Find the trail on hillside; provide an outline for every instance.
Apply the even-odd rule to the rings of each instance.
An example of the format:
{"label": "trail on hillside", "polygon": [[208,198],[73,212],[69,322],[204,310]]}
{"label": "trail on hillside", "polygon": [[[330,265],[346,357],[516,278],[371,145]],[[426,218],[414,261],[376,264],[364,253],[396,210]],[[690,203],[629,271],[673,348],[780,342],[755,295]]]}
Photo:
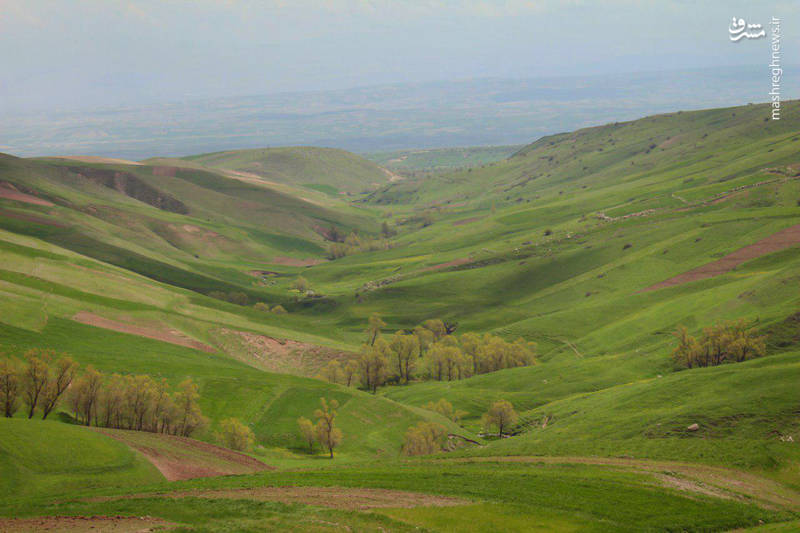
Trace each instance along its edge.
{"label": "trail on hillside", "polygon": [[737,266],[747,261],[800,244],[800,223],[780,231],[755,243],[739,249],[716,261],[701,266],[645,288],[638,292],[647,292],[703,279],[711,278],[729,272]]}
{"label": "trail on hillside", "polygon": [[662,485],[684,491],[725,499],[730,499],[753,502],[770,509],[786,509],[796,512],[800,511],[800,493],[775,481],[753,474],[732,469],[691,463],[628,458],[567,456],[499,456],[447,459],[443,461],[472,462],[509,462],[555,464],[581,464],[607,466],[650,474]]}

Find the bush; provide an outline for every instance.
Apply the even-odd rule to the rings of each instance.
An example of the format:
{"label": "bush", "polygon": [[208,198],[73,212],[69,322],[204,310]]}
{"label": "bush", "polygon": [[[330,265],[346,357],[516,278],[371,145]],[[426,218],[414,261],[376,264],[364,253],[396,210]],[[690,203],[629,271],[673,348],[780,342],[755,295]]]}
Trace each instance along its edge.
{"label": "bush", "polygon": [[272,314],[287,314],[288,312],[284,307],[278,304],[271,309]]}
{"label": "bush", "polygon": [[405,435],[402,451],[404,455],[412,456],[433,454],[442,450],[446,441],[447,435],[446,428],[439,424],[431,422],[421,422],[414,426],[409,428]]}
{"label": "bush", "polygon": [[251,449],[255,441],[255,437],[251,429],[236,418],[224,419],[220,424],[220,429],[216,436],[221,445],[234,450],[241,451],[247,451]]}

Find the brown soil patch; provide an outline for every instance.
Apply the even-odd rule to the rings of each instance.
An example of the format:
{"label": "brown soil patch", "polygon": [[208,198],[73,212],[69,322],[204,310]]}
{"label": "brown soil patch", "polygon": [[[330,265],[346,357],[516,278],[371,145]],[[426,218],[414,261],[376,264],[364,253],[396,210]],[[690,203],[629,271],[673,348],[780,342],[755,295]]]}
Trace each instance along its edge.
{"label": "brown soil patch", "polygon": [[122,159],[102,157],[98,156],[57,156],[56,159],[64,159],[90,163],[112,164],[135,165],[139,166],[143,163]]}
{"label": "brown soil patch", "polygon": [[31,533],[44,531],[78,533],[82,532],[97,531],[119,533],[146,532],[167,529],[176,524],[152,517],[98,516],[87,517],[83,516],[48,516],[44,517],[24,518],[0,518],[0,531],[10,533]]}
{"label": "brown soil patch", "polygon": [[474,216],[476,217],[472,217],[455,221],[451,224],[454,226],[458,226],[468,224],[482,219],[486,217],[484,216]]}
{"label": "brown soil patch", "polygon": [[[385,489],[299,486],[287,486],[285,487],[263,487],[240,489],[206,490],[173,492],[159,495],[168,498],[182,498],[191,497],[217,499],[241,499],[311,505],[338,509],[357,510],[365,510],[379,508],[439,507],[465,505],[473,502],[457,498],[428,494]],[[157,496],[144,494],[131,496],[136,498]]]}
{"label": "brown soil patch", "polygon": [[755,243],[744,247],[720,259],[648,287],[639,292],[645,292],[678,285],[690,282],[717,276],[728,272],[737,266],[747,261],[800,244],[800,223],[778,232]]}
{"label": "brown soil patch", "polygon": [[0,209],[0,216],[3,216],[28,222],[62,228],[67,227],[67,225],[46,218],[24,213],[18,213]]}
{"label": "brown soil patch", "polygon": [[175,177],[179,167],[171,166],[157,166],[153,168],[153,175],[157,176],[170,177]]}
{"label": "brown soil patch", "polygon": [[288,266],[301,267],[312,266],[320,264],[326,261],[318,258],[300,259],[283,256],[277,256],[272,258],[270,262],[273,264]]}
{"label": "brown soil patch", "polygon": [[15,187],[12,184],[4,182],[0,182],[0,198],[4,198],[30,204],[46,206],[53,206],[53,203],[33,195],[21,192]]}
{"label": "brown soil patch", "polygon": [[279,272],[266,270],[252,270],[247,272],[247,274],[254,277],[277,276],[281,275],[280,274]]}
{"label": "brown soil patch", "polygon": [[272,372],[314,377],[332,360],[338,360],[343,363],[347,360],[356,356],[352,353],[344,351],[289,339],[278,339],[259,334],[222,328],[218,330],[219,338],[218,343],[226,353],[250,365]]}
{"label": "brown soil patch", "polygon": [[274,468],[250,456],[219,446],[185,437],[159,434],[145,434],[135,431],[98,428],[97,431],[122,442],[141,454],[157,468],[168,481],[184,480],[197,478],[239,474],[248,474]]}
{"label": "brown soil patch", "polygon": [[459,462],[513,462],[555,464],[584,464],[606,466],[635,470],[652,474],[663,485],[691,492],[723,498],[753,501],[767,508],[784,508],[796,511],[800,510],[800,493],[775,481],[752,474],[732,469],[698,464],[630,458],[525,456],[505,456],[503,457],[483,457],[448,459]]}
{"label": "brown soil patch", "polygon": [[149,338],[187,347],[211,353],[216,352],[216,349],[186,336],[182,332],[175,330],[167,330],[121,322],[102,317],[86,311],[81,311],[72,317],[74,321],[102,328]]}
{"label": "brown soil patch", "polygon": [[469,263],[472,260],[468,257],[464,257],[462,258],[458,258],[448,262],[438,264],[424,268],[423,271],[433,271]]}

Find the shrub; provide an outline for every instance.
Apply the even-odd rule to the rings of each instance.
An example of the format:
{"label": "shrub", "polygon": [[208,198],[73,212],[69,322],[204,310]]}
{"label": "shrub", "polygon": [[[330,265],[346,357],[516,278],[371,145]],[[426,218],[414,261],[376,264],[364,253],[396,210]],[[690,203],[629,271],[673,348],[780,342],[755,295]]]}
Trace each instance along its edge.
{"label": "shrub", "polygon": [[251,449],[255,441],[255,437],[251,429],[236,418],[230,418],[223,420],[220,424],[220,429],[217,435],[218,441],[224,446],[231,449],[239,451],[247,451]]}
{"label": "shrub", "polygon": [[414,426],[409,428],[405,435],[402,449],[402,453],[409,456],[426,455],[432,454],[442,450],[446,441],[447,435],[446,428],[439,424],[431,422],[421,422]]}

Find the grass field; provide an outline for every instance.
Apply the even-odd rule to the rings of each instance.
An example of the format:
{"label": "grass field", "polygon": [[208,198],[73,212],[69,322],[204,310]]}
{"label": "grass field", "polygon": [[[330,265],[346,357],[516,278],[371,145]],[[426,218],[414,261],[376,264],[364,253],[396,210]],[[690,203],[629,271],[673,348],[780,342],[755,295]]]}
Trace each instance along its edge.
{"label": "grass field", "polygon": [[[722,531],[745,527],[760,531],[791,531],[800,521],[800,322],[800,231],[800,102],[785,102],[782,121],[765,121],[768,109],[760,105],[663,115],[551,136],[508,154],[483,150],[457,155],[473,163],[457,166],[452,151],[432,151],[402,159],[426,175],[396,179],[372,162],[345,152],[303,148],[224,152],[185,158],[123,162],[0,156],[0,348],[17,356],[29,348],[53,348],[108,373],[147,373],[175,385],[187,377],[199,384],[201,408],[211,421],[194,445],[144,434],[105,434],[74,425],[65,406],[49,420],[0,419],[0,516],[152,516],[197,531],[309,530],[476,531]],[[386,335],[436,317],[449,321],[456,333],[479,332],[537,342],[537,364],[451,381],[384,386],[375,394],[313,378],[328,360],[358,352],[370,314],[381,314]],[[767,338],[767,356],[741,363],[677,371],[670,356],[679,324],[694,334],[719,321],[744,319]],[[313,415],[321,397],[337,399],[343,440],[334,460],[306,453],[295,421]],[[222,419],[238,417],[256,434],[251,457],[276,470],[239,469],[207,450]],[[478,444],[413,461],[400,455],[405,430],[426,419]],[[480,437],[483,413],[498,399],[510,400],[521,416],[509,438]],[[331,231],[376,239],[386,224],[388,247],[329,260]],[[194,468],[237,475],[168,482],[146,458],[148,454]],[[442,398],[466,413],[457,424],[423,407]],[[709,271],[664,288],[657,284],[696,269]],[[319,487],[348,487],[345,504]],[[299,275],[307,279],[314,296],[292,289]],[[744,258],[730,268],[709,268],[730,255]],[[424,495],[459,498],[457,505],[441,506]],[[254,308],[257,303],[285,306],[286,315]],[[367,504],[394,498],[405,505]],[[267,487],[299,487],[291,494]]]}

